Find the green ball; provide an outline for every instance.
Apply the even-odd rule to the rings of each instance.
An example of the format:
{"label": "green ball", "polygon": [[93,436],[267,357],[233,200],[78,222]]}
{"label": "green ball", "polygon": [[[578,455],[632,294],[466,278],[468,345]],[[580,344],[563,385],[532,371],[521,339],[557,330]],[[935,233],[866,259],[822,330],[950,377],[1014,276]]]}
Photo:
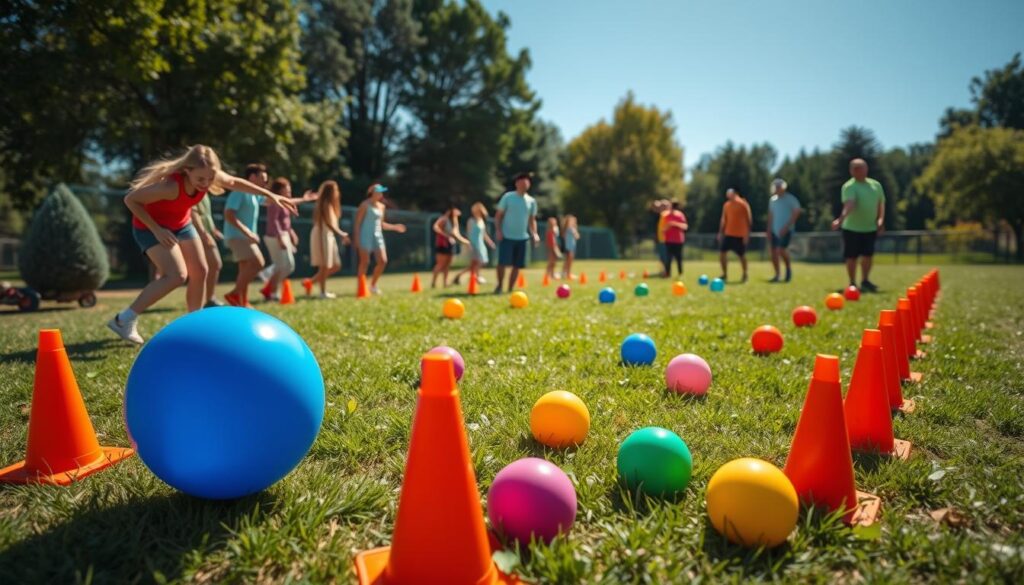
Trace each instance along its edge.
{"label": "green ball", "polygon": [[649,496],[667,496],[685,489],[691,477],[692,467],[692,456],[686,444],[676,433],[660,427],[647,427],[632,432],[620,446],[617,459],[618,474],[630,490],[639,489]]}
{"label": "green ball", "polygon": [[634,291],[636,296],[648,296],[649,292],[649,286],[645,283],[641,283],[636,286]]}

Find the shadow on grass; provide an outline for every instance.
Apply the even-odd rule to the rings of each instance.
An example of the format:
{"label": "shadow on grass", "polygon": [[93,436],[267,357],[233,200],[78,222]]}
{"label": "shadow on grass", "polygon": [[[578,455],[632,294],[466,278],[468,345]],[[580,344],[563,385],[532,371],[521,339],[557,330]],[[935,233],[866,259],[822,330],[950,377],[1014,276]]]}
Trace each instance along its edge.
{"label": "shadow on grass", "polygon": [[568,454],[574,453],[578,450],[578,446],[570,446],[565,448],[559,449],[548,447],[538,441],[530,434],[520,434],[518,446],[522,451],[528,452],[528,456],[549,460],[553,458],[563,458]]}
{"label": "shadow on grass", "polygon": [[178,581],[183,574],[185,558],[194,555],[208,556],[225,546],[230,530],[238,526],[242,519],[255,511],[273,509],[274,501],[266,492],[231,502],[207,501],[176,493],[138,499],[109,507],[87,506],[70,520],[23,539],[0,552],[0,573],[8,583],[69,583],[74,582],[119,583],[160,581],[158,575],[170,581]]}
{"label": "shadow on grass", "polygon": [[[136,346],[119,339],[110,338],[77,343],[65,344],[66,351],[72,363],[86,361],[97,361],[108,358],[107,350],[113,347],[131,348]],[[37,349],[33,349],[0,354],[0,361],[34,363],[36,359]]]}
{"label": "shadow on grass", "polygon": [[873,472],[877,470],[886,463],[892,459],[891,455],[887,454],[853,451],[852,455],[854,463],[857,468],[866,472]]}

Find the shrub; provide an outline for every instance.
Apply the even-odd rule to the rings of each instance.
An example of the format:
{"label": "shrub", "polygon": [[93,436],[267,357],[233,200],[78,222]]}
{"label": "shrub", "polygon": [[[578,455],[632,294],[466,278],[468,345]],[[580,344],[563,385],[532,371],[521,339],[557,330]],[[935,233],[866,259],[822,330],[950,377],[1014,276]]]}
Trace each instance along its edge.
{"label": "shrub", "polygon": [[109,264],[106,251],[94,223],[77,197],[63,184],[59,184],[44,200],[35,213],[19,249],[19,267],[22,277],[28,285],[41,292],[48,291],[63,292],[90,291],[99,289],[109,277]]}

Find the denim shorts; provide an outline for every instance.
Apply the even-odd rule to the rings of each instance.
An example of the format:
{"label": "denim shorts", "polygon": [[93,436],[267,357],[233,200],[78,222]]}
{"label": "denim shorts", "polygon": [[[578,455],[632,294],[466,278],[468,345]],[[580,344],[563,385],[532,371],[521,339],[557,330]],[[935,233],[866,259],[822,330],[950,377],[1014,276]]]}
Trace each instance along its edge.
{"label": "denim shorts", "polygon": [[[156,237],[149,229],[140,229],[134,226],[132,229],[134,239],[144,254],[151,247],[161,244]],[[190,221],[188,224],[176,231],[171,230],[173,234],[179,241],[197,239],[199,235]]]}

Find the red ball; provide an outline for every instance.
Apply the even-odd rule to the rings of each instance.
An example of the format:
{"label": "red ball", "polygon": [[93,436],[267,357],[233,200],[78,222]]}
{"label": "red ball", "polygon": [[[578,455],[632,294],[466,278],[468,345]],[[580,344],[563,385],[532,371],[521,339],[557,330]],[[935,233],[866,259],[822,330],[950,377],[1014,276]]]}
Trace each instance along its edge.
{"label": "red ball", "polygon": [[760,354],[775,353],[780,351],[783,346],[783,337],[780,331],[773,326],[765,325],[756,329],[751,338],[751,342],[754,352]]}
{"label": "red ball", "polygon": [[860,291],[855,285],[851,285],[845,289],[844,294],[845,299],[852,301],[858,301],[860,298]]}
{"label": "red ball", "polygon": [[816,324],[817,320],[817,315],[815,309],[806,305],[795,308],[792,313],[792,320],[797,327],[812,326]]}

